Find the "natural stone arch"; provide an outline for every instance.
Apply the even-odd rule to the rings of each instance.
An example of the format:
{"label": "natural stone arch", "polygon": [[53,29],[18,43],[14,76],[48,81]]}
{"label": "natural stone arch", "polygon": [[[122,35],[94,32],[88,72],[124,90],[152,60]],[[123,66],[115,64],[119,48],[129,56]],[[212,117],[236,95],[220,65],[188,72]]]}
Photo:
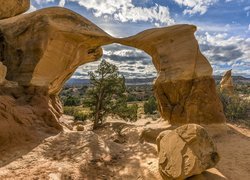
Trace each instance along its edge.
{"label": "natural stone arch", "polygon": [[[225,121],[221,103],[216,94],[215,87],[215,83],[212,77],[212,69],[209,63],[199,50],[199,47],[194,35],[196,27],[192,25],[177,25],[169,27],[152,29],[144,31],[134,36],[126,38],[114,38],[86,19],[72,11],[62,8],[47,8],[28,14],[24,14],[8,19],[0,21],[0,47],[1,55],[0,59],[7,68],[6,80],[18,82],[18,88],[2,87],[2,94],[8,94],[14,97],[12,107],[25,107],[33,111],[27,114],[29,124],[33,125],[36,118],[50,126],[59,127],[58,123],[58,119],[62,113],[60,102],[57,96],[66,80],[70,77],[77,67],[85,63],[98,60],[102,55],[102,51],[101,46],[113,43],[118,43],[134,47],[143,50],[151,56],[154,64],[158,73],[158,76],[154,84],[155,92],[159,105],[159,109],[163,118],[167,120],[172,124],[182,124],[191,122],[200,124],[221,123]],[[20,93],[16,94],[17,88]],[[22,124],[27,124],[25,120]]]}

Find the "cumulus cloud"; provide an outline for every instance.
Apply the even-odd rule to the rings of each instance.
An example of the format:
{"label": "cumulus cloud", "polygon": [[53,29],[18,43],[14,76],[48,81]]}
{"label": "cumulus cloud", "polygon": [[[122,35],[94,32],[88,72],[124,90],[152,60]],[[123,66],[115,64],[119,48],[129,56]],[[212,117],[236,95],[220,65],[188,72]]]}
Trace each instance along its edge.
{"label": "cumulus cloud", "polygon": [[213,5],[215,3],[219,1],[217,0],[174,0],[177,4],[181,6],[185,6],[187,8],[182,12],[185,14],[191,14],[189,15],[197,14],[201,14],[201,15],[206,13],[209,7]]}
{"label": "cumulus cloud", "polygon": [[36,3],[40,5],[52,2],[56,1],[54,0],[34,0]]}
{"label": "cumulus cloud", "polygon": [[245,38],[238,36],[230,36],[226,33],[211,34],[207,32],[206,33],[198,35],[197,36],[200,46],[201,51],[204,53],[212,65],[214,69],[214,74],[219,74],[228,69],[232,68],[235,74],[238,75],[249,75],[250,73],[250,38]]}
{"label": "cumulus cloud", "polygon": [[59,6],[64,7],[66,2],[66,0],[60,0],[59,2]]}
{"label": "cumulus cloud", "polygon": [[[97,0],[67,0],[66,2],[77,2],[79,5],[84,7],[89,10],[92,10],[92,13],[97,17],[111,18],[118,21],[123,22],[139,22],[137,21],[151,22],[158,26],[161,25],[166,25],[173,24],[174,22],[170,15],[169,9],[168,7],[159,5],[155,3],[154,5],[150,7],[146,7],[136,6],[134,5],[132,0],[101,0],[103,1]],[[65,5],[65,1],[66,0],[60,0],[59,4],[62,5],[60,6]]]}
{"label": "cumulus cloud", "polygon": [[[111,44],[113,45],[104,46],[103,57],[100,59],[104,59],[109,62],[116,65],[119,69],[119,70],[125,77],[129,79],[136,78],[151,78],[156,77],[156,71],[154,66],[152,63],[151,57],[144,52],[138,49],[130,47],[117,44]],[[99,61],[95,62],[89,63],[78,68],[76,72],[74,73],[73,78],[88,78],[88,72],[96,70],[100,62],[101,61]]]}

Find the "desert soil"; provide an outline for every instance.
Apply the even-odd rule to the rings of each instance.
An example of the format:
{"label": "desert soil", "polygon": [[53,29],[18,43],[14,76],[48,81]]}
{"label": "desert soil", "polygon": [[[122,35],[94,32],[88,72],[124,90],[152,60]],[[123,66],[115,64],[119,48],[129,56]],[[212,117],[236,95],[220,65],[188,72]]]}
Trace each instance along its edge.
{"label": "desert soil", "polygon": [[[29,142],[24,146],[10,148],[8,152],[0,152],[4,157],[0,158],[0,179],[26,179],[42,179],[57,180],[61,179],[69,180],[71,179],[76,180],[80,179],[87,180],[137,180],[141,179],[146,180],[162,180],[158,172],[157,148],[154,143],[142,142],[140,138],[141,131],[146,128],[151,128],[155,129],[169,126],[160,120],[153,121],[149,118],[144,118],[139,120],[135,123],[127,123],[112,119],[108,119],[104,126],[94,131],[90,131],[90,123],[83,124],[85,129],[82,131],[76,131],[76,127],[69,116],[64,116],[60,119],[65,126],[64,131],[53,135],[49,134],[41,141],[34,143]],[[217,145],[218,151],[221,157],[220,161],[216,167],[207,171],[200,175],[188,179],[198,179],[221,180],[225,179],[240,180],[249,180],[250,176],[250,130],[245,128],[230,124],[224,125],[212,125],[205,127]],[[67,127],[74,127],[70,131]]]}

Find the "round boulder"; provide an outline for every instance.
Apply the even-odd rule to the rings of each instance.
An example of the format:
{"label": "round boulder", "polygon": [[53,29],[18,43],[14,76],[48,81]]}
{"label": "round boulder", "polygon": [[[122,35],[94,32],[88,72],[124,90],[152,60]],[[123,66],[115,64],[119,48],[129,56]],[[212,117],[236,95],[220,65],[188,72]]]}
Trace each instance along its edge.
{"label": "round boulder", "polygon": [[184,179],[197,174],[200,174],[207,169],[214,167],[219,161],[219,156],[215,145],[204,128],[199,125],[195,124],[188,124],[180,127],[172,131],[163,132],[159,135],[157,139],[157,143],[159,155],[159,170],[164,180],[177,179]]}

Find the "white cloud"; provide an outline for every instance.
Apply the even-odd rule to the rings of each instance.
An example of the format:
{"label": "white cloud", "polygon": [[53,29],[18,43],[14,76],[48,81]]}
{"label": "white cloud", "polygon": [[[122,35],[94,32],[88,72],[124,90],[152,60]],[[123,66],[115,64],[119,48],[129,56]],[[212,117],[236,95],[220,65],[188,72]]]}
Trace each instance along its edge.
{"label": "white cloud", "polygon": [[30,5],[30,7],[28,11],[25,13],[30,13],[37,10],[37,8],[32,5]]}
{"label": "white cloud", "polygon": [[183,12],[184,14],[188,14],[192,15],[197,13],[201,14],[201,15],[206,13],[209,7],[211,6],[219,0],[174,0],[175,2],[181,6],[185,6],[186,8]]}
{"label": "white cloud", "polygon": [[224,71],[232,68],[235,75],[242,75],[249,76],[250,72],[250,38],[245,38],[238,36],[230,36],[226,33],[210,33],[206,32],[205,34],[201,35],[197,35],[197,38],[199,42],[201,49],[203,53],[208,59],[212,65],[215,74],[219,74]]}
{"label": "white cloud", "polygon": [[66,2],[66,0],[60,0],[59,2],[59,6],[64,7]]}
{"label": "white cloud", "polygon": [[[156,4],[153,5],[155,6],[147,7],[143,7],[135,6],[132,1],[133,0],[101,0],[103,1],[97,0],[67,0],[73,2],[78,2],[79,5],[84,7],[89,10],[92,10],[94,16],[99,17],[104,17],[111,18],[118,21],[123,22],[139,22],[137,21],[151,22],[158,26],[162,25],[166,25],[173,24],[174,22],[170,15],[169,8],[167,7]],[[62,0],[61,0],[59,5],[64,5],[65,1],[61,4]]]}
{"label": "white cloud", "polygon": [[250,6],[247,6],[243,9],[246,11],[250,10]]}
{"label": "white cloud", "polygon": [[[103,55],[102,59],[105,59],[106,61],[111,63],[117,66],[119,70],[127,79],[138,78],[147,78],[156,77],[157,73],[155,68],[152,62],[151,57],[141,50],[134,48],[117,44],[111,44],[113,45],[108,45],[103,47]],[[87,72],[96,70],[100,62],[101,61],[99,61],[95,62],[89,63],[79,67],[76,71],[76,72],[73,76],[73,78],[88,78]]]}
{"label": "white cloud", "polygon": [[40,5],[45,4],[50,2],[54,2],[56,0],[34,0],[36,3]]}

